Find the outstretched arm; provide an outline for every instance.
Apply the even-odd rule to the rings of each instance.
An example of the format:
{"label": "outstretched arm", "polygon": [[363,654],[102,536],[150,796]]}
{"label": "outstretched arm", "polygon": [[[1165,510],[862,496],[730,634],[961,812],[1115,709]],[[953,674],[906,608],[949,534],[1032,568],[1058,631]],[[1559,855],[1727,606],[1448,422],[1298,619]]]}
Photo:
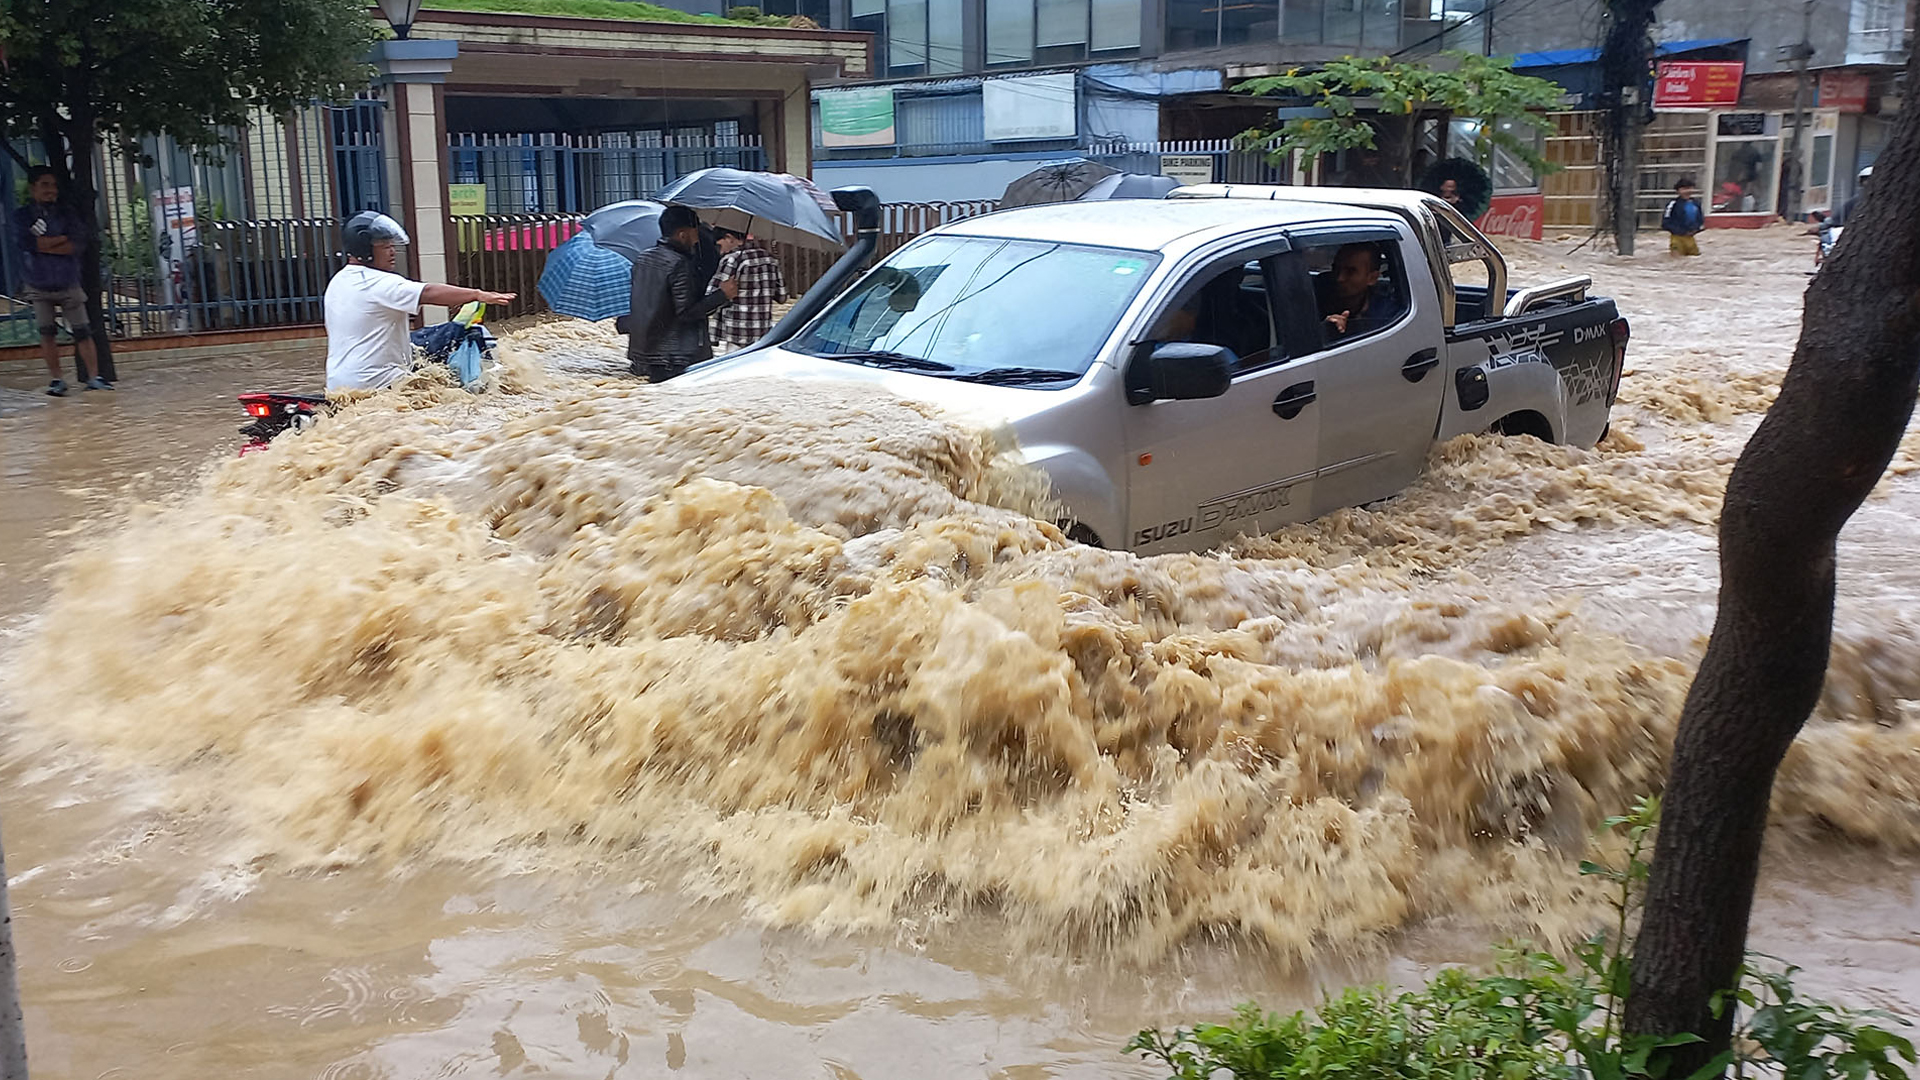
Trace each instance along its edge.
{"label": "outstretched arm", "polygon": [[423,285],[420,303],[425,306],[459,307],[467,303],[474,302],[502,305],[512,302],[517,294],[492,292],[443,284],[431,283]]}

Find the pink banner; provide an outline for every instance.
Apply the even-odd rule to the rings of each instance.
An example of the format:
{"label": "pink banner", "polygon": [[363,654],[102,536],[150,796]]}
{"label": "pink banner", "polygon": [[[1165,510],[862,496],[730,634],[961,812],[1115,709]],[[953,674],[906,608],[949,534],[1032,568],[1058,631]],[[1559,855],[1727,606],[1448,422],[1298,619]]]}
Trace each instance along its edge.
{"label": "pink banner", "polygon": [[581,230],[582,226],[576,222],[551,222],[489,230],[483,236],[483,245],[486,250],[548,250],[556,248]]}
{"label": "pink banner", "polygon": [[1488,210],[1476,223],[1482,232],[1492,236],[1509,236],[1534,240],[1542,239],[1544,212],[1544,194],[1536,193],[1493,196]]}

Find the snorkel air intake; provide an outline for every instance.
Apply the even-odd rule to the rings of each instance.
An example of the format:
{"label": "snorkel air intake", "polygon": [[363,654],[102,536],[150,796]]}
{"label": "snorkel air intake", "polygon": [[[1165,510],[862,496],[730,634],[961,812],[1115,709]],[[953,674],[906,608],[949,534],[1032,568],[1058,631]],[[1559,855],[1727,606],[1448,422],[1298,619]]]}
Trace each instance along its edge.
{"label": "snorkel air intake", "polygon": [[830,192],[836,206],[854,216],[856,241],[762,338],[751,346],[727,355],[727,359],[784,342],[792,337],[818,314],[867,268],[878,248],[880,225],[880,201],[872,190],[865,187],[843,187]]}

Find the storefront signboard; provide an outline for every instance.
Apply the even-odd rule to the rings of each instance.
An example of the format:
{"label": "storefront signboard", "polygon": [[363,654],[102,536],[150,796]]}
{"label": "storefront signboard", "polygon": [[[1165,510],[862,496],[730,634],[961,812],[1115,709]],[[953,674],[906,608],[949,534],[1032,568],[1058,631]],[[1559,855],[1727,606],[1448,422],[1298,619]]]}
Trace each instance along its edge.
{"label": "storefront signboard", "polygon": [[985,79],[982,84],[982,101],[985,138],[989,141],[1002,141],[1073,138],[1077,133],[1076,76],[1072,71],[1042,75]]}
{"label": "storefront signboard", "polygon": [[1817,107],[1824,109],[1835,109],[1844,113],[1864,113],[1869,91],[1869,80],[1865,73],[1826,72],[1819,75],[1817,87]]}
{"label": "storefront signboard", "polygon": [[1732,106],[1738,104],[1744,67],[1744,63],[1732,61],[1665,61],[1658,64],[1654,95],[1655,109],[1701,109]]}
{"label": "storefront signboard", "polygon": [[896,142],[894,95],[891,87],[860,87],[846,89],[824,90],[818,93],[822,146],[827,148],[892,145]]}
{"label": "storefront signboard", "polygon": [[478,216],[486,214],[486,185],[478,183],[449,184],[447,208],[449,216]]}
{"label": "storefront signboard", "polygon": [[1214,170],[1214,159],[1212,155],[1203,154],[1199,155],[1160,155],[1160,174],[1175,180],[1184,186],[1208,184],[1213,182]]}

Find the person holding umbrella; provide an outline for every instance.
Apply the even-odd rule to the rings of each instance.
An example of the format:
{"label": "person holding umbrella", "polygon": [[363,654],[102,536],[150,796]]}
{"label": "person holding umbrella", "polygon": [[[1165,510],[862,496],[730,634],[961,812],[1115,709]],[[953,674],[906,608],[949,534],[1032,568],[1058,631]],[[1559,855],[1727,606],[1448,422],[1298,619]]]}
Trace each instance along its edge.
{"label": "person holding umbrella", "polygon": [[717,290],[729,283],[737,283],[737,292],[732,302],[719,310],[714,319],[714,336],[717,344],[732,347],[752,345],[773,328],[775,307],[786,298],[786,289],[778,259],[749,235],[738,231],[723,228],[716,230],[718,248],[722,253],[711,285]]}
{"label": "person holding umbrella", "polygon": [[707,326],[708,316],[733,300],[741,288],[737,279],[720,282],[713,290],[701,295],[696,286],[696,256],[700,243],[700,221],[692,208],[672,204],[658,215],[659,241],[633,261],[630,310],[627,321],[629,370],[658,384],[685,372],[689,366],[713,357]]}

